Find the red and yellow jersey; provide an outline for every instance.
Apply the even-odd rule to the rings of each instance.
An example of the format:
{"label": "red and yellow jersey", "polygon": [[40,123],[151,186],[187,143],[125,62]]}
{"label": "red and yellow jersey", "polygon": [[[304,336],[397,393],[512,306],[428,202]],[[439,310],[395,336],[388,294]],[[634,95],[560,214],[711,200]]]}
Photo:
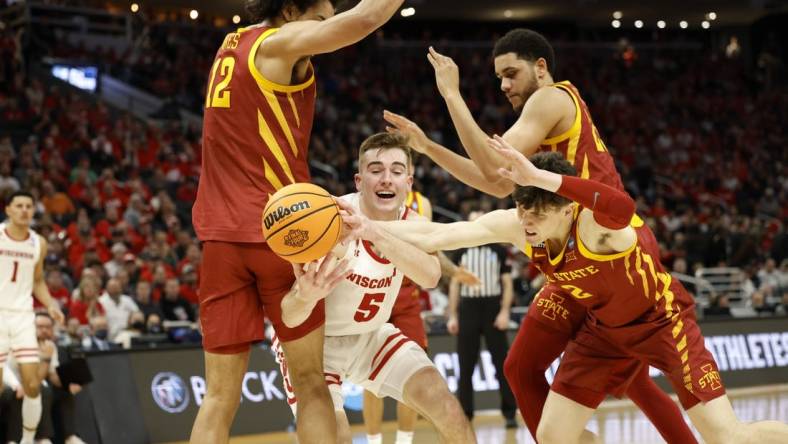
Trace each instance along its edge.
{"label": "red and yellow jersey", "polygon": [[538,149],[542,151],[559,151],[577,169],[578,177],[595,180],[620,190],[624,189],[621,179],[616,169],[614,161],[601,138],[592,120],[587,106],[580,96],[578,90],[568,81],[554,83],[552,87],[561,89],[569,94],[575,105],[575,118],[572,127],[562,134],[544,140]]}
{"label": "red and yellow jersey", "polygon": [[425,207],[424,200],[426,199],[420,192],[416,191],[412,191],[408,193],[405,202],[405,206],[416,212],[418,214],[424,216]]}
{"label": "red and yellow jersey", "polygon": [[281,85],[266,79],[255,66],[255,56],[261,43],[279,29],[257,26],[241,29],[227,35],[217,54],[209,75],[205,106],[202,153],[202,169],[197,196],[192,212],[194,226],[200,241],[215,240],[235,242],[264,242],[261,227],[262,212],[269,195],[289,183],[310,181],[307,152],[313,122],[316,94],[315,76],[310,65],[305,82],[295,85]]}
{"label": "red and yellow jersey", "polygon": [[607,255],[593,253],[582,242],[577,231],[578,209],[564,249],[553,256],[544,245],[533,246],[526,244],[524,251],[546,277],[550,285],[560,288],[565,295],[589,310],[589,315],[597,322],[607,327],[618,327],[629,323],[647,314],[652,321],[660,317],[669,320],[676,314],[694,304],[693,300],[680,284],[665,270],[659,260],[659,249],[652,233],[639,217],[633,216],[631,224],[637,235],[637,241],[626,251]]}

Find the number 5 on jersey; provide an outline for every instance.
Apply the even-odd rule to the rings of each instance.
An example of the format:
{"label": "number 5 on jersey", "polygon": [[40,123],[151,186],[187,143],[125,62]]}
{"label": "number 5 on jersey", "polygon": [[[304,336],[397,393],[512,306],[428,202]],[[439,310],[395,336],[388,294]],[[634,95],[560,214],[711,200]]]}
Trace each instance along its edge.
{"label": "number 5 on jersey", "polygon": [[[232,57],[224,57],[216,60],[211,70],[211,74],[206,95],[206,100],[205,107],[226,108],[230,107],[231,92],[228,88],[232,77],[235,64],[235,59]],[[218,84],[214,85],[216,79],[217,71],[222,78]]]}
{"label": "number 5 on jersey", "polygon": [[354,316],[354,321],[361,323],[362,322],[367,322],[371,320],[376,316],[380,309],[380,305],[384,302],[385,297],[385,293],[366,293],[363,298]]}

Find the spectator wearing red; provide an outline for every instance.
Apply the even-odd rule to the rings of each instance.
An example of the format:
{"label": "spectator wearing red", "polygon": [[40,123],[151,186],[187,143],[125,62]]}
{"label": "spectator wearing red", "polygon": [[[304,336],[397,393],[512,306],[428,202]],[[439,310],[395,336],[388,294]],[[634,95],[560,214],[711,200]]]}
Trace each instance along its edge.
{"label": "spectator wearing red", "polygon": [[69,309],[69,317],[78,319],[81,325],[89,325],[89,319],[98,316],[103,316],[105,312],[103,307],[98,300],[100,289],[95,279],[87,278],[83,278],[79,286],[80,299],[76,299],[72,300]]}

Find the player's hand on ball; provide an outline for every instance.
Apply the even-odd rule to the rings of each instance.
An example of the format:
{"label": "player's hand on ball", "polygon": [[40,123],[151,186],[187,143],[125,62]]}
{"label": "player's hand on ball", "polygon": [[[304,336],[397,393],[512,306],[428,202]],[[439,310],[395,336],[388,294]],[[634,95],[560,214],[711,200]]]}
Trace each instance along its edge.
{"label": "player's hand on ball", "polygon": [[389,132],[399,132],[408,138],[411,148],[420,153],[424,154],[429,144],[430,140],[419,126],[412,121],[402,116],[386,110],[384,110],[384,118],[389,125],[386,129]]}
{"label": "player's hand on ball", "polygon": [[431,46],[427,55],[428,60],[435,70],[436,84],[440,93],[445,100],[454,95],[459,93],[459,70],[453,59],[439,53]]}
{"label": "player's hand on ball", "polygon": [[338,204],[340,207],[340,216],[342,217],[343,225],[344,238],[341,233],[340,240],[345,241],[359,239],[374,241],[378,232],[377,226],[365,216],[361,213],[357,211],[349,204],[338,200]]}
{"label": "player's hand on ball", "polygon": [[348,261],[344,259],[339,260],[334,254],[330,253],[322,259],[304,264],[292,264],[298,287],[299,298],[303,300],[318,301],[323,299],[335,289],[338,284],[348,277],[351,272],[348,268]]}
{"label": "player's hand on ball", "polygon": [[534,184],[539,174],[540,170],[524,155],[518,151],[502,138],[496,135],[488,141],[489,148],[493,149],[503,156],[509,162],[510,168],[499,168],[498,173],[502,176],[521,186],[529,186]]}

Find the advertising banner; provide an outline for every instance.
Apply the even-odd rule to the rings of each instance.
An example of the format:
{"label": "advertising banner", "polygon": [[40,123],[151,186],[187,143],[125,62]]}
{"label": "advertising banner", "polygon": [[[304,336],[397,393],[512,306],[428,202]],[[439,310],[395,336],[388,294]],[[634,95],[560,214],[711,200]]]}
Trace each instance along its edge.
{"label": "advertising banner", "polygon": [[[147,438],[154,443],[188,439],[192,424],[206,393],[202,349],[175,349],[142,351],[106,356],[97,355],[89,359],[103,359],[102,368],[117,368],[110,377],[116,388],[122,375],[131,378],[124,387],[134,387],[124,391],[115,390],[116,399],[93,399],[97,424],[106,424],[122,430],[122,417],[116,413],[110,418],[111,405],[139,406],[140,414],[131,414],[129,418],[141,417],[147,431]],[[722,381],[729,388],[788,382],[788,321],[785,317],[708,322],[701,324],[707,346],[718,362]],[[233,435],[286,431],[293,425],[293,418],[286,401],[278,366],[269,348],[263,346],[252,349],[248,370],[243,378],[240,405],[232,431]],[[476,409],[486,410],[499,408],[498,382],[490,354],[482,349],[473,377]],[[458,384],[459,368],[455,336],[431,336],[429,354],[451,391],[455,392]],[[343,387],[346,411],[352,423],[362,422],[363,390],[358,386],[347,383]],[[395,414],[394,403],[387,399],[385,419],[393,419]],[[664,378],[653,368],[652,374],[660,385],[671,391]],[[557,360],[546,373],[550,382],[559,364]],[[90,395],[94,398],[102,396],[103,392],[92,390]],[[97,375],[97,384],[101,383],[105,375]],[[137,398],[132,400],[118,399],[125,396]],[[101,431],[103,438],[107,429]]]}

